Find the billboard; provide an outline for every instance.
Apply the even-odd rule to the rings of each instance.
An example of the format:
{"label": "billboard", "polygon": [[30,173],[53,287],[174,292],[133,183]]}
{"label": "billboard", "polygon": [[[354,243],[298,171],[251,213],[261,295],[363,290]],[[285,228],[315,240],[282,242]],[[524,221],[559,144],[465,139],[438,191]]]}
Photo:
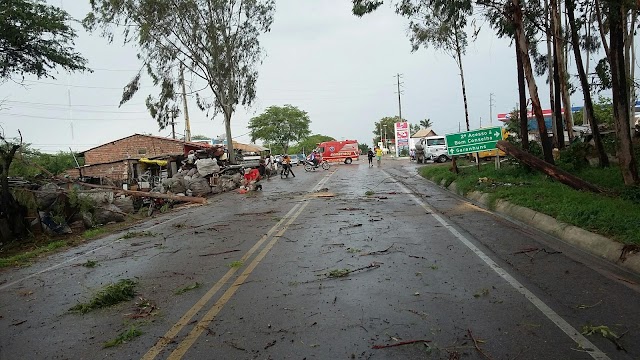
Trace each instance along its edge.
{"label": "billboard", "polygon": [[403,149],[409,150],[410,127],[408,122],[398,122],[394,124],[395,138],[395,145],[396,157],[398,157],[400,153]]}

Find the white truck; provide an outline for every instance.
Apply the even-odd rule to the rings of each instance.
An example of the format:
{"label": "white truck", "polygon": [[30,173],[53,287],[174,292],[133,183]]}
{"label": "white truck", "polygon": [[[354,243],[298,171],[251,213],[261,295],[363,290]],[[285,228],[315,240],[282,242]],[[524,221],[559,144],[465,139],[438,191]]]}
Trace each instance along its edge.
{"label": "white truck", "polygon": [[427,160],[443,163],[452,159],[447,152],[446,140],[444,136],[431,136],[423,138],[415,145],[416,149],[416,161],[419,163],[426,163]]}

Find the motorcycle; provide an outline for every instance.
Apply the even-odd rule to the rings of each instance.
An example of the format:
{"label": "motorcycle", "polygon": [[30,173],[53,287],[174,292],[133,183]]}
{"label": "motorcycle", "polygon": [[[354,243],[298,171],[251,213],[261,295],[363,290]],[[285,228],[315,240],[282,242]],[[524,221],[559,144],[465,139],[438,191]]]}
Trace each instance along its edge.
{"label": "motorcycle", "polygon": [[282,179],[287,178],[289,177],[290,173],[291,173],[290,168],[291,165],[285,166],[283,163],[282,170],[280,171],[280,175]]}
{"label": "motorcycle", "polygon": [[152,216],[155,210],[159,210],[159,211],[163,212],[167,209],[173,206],[173,201],[161,198],[152,198],[148,197],[143,199],[143,206],[148,207],[147,216]]}
{"label": "motorcycle", "polygon": [[320,167],[325,170],[328,170],[330,166],[328,162],[324,160],[320,163],[316,165],[311,161],[309,160],[305,160],[304,164],[304,168],[307,172],[316,170]]}

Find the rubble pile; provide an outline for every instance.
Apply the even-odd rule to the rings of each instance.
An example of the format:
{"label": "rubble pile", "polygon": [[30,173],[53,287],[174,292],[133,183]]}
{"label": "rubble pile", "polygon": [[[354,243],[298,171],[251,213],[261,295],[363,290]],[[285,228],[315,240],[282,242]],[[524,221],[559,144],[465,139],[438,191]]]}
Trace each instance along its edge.
{"label": "rubble pile", "polygon": [[53,183],[47,183],[39,188],[35,193],[35,201],[38,217],[35,221],[39,219],[43,231],[50,234],[67,234],[72,233],[72,229],[86,229],[105,224],[124,221],[126,215],[134,212],[133,200],[129,197],[115,197],[114,192],[97,189],[91,190],[65,190]]}
{"label": "rubble pile", "polygon": [[[226,175],[219,175],[221,168],[216,158],[204,158],[200,159],[190,158],[185,163],[180,170],[173,177],[162,180],[162,186],[157,190],[163,193],[191,196],[204,197],[211,193],[216,194],[223,192],[231,191],[240,187],[242,178],[242,174]],[[212,178],[218,178],[217,182],[212,181]]]}
{"label": "rubble pile", "polygon": [[[127,192],[126,188],[121,192],[115,189],[106,189],[102,187],[90,190],[84,190],[80,187],[66,183],[60,183],[61,187],[52,182],[39,186],[35,183],[31,190],[35,195],[29,207],[31,210],[32,226],[40,225],[43,231],[50,234],[66,234],[78,229],[82,231],[96,226],[125,221],[127,216],[147,207],[151,215],[153,206],[158,206],[158,196],[147,196],[143,194],[132,194],[137,191]],[[228,164],[224,158],[224,148],[219,147],[210,150],[200,158],[191,153],[178,172],[170,178],[163,179],[159,185],[151,190],[152,192],[178,196],[205,197],[210,194],[232,191],[239,188],[246,190],[255,190],[261,186],[256,184],[258,179],[248,180],[243,174],[244,170],[242,166]],[[169,207],[175,199],[169,198]]]}

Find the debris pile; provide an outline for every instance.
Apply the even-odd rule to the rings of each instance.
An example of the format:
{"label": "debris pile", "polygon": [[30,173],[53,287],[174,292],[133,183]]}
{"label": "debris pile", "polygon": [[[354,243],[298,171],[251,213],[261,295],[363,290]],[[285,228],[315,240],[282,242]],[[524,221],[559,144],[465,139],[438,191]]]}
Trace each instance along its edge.
{"label": "debris pile", "polygon": [[129,197],[116,197],[113,191],[100,189],[86,190],[80,190],[74,187],[70,190],[65,189],[53,183],[47,183],[34,191],[34,201],[29,211],[37,213],[32,224],[37,225],[39,219],[42,231],[49,234],[67,234],[72,233],[72,229],[87,229],[98,225],[124,221],[126,215],[135,211],[133,200]]}
{"label": "debris pile", "polygon": [[[207,157],[199,158],[194,154],[191,153],[178,172],[170,178],[164,179],[159,189],[154,189],[157,191],[170,194],[202,197],[212,193],[216,194],[237,189],[241,185],[243,167],[237,166],[220,166],[219,161],[216,157]],[[214,156],[212,155],[202,155],[205,156]]]}

